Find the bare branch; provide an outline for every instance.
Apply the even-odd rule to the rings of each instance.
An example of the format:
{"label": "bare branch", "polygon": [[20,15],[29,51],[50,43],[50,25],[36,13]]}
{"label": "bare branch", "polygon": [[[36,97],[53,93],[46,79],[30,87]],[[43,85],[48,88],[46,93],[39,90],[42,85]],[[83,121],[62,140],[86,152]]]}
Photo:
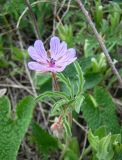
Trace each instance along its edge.
{"label": "bare branch", "polygon": [[[35,86],[34,85],[33,81],[31,77],[31,75],[28,69],[25,56],[24,53],[24,49],[21,35],[19,31],[19,30],[18,28],[17,33],[19,40],[19,44],[22,51],[23,57],[23,59],[25,70],[27,74],[29,80],[32,87],[33,93],[33,94],[36,98],[38,96],[36,90]],[[38,103],[42,114],[42,116],[44,120],[45,126],[47,125],[46,120],[46,119],[45,115],[43,111],[42,105],[40,102]]]}
{"label": "bare branch", "polygon": [[33,21],[35,34],[36,34],[36,38],[39,39],[40,39],[40,34],[38,26],[35,15],[34,14],[30,3],[29,0],[25,0],[25,2],[28,8]]}
{"label": "bare branch", "polygon": [[83,126],[77,121],[73,118],[73,122],[78,126],[86,133],[87,133],[87,129]]}
{"label": "bare branch", "polygon": [[76,1],[79,5],[80,8],[86,19],[88,23],[91,27],[93,31],[95,36],[96,36],[96,38],[100,45],[102,50],[103,50],[103,51],[110,66],[114,74],[117,78],[120,85],[121,87],[122,85],[122,81],[121,77],[118,72],[113,62],[112,61],[112,60],[104,43],[101,36],[100,35],[97,30],[92,20],[91,19],[91,18],[88,13],[88,12],[85,8],[82,2],[80,1],[82,0],[76,0]]}

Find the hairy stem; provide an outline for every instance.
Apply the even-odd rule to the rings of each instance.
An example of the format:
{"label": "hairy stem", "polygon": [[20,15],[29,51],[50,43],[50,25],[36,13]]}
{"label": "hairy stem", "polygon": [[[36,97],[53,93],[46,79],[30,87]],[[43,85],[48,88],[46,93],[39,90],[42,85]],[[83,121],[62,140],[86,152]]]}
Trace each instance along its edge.
{"label": "hairy stem", "polygon": [[59,91],[59,86],[56,78],[56,74],[52,72],[52,84],[53,82],[52,86],[53,84],[53,88],[55,91]]}

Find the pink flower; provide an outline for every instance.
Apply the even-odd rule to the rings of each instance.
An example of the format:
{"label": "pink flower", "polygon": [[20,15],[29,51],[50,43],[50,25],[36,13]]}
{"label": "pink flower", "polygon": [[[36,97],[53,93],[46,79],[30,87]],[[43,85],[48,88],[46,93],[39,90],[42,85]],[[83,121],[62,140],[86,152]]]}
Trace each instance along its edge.
{"label": "pink flower", "polygon": [[77,59],[76,54],[76,52],[74,48],[67,49],[67,44],[63,41],[64,42],[60,42],[60,39],[57,37],[55,36],[51,38],[50,43],[50,50],[46,51],[44,47],[43,42],[40,40],[36,40],[34,44],[34,47],[30,46],[28,49],[29,54],[34,61],[32,61],[28,63],[28,67],[32,70],[38,71],[41,72],[54,72],[52,73],[62,72],[66,67],[68,65],[75,61]]}
{"label": "pink flower", "polygon": [[62,139],[64,135],[64,128],[62,122],[62,116],[58,116],[60,117],[55,117],[54,122],[51,126],[51,131],[52,131],[54,136],[58,138]]}

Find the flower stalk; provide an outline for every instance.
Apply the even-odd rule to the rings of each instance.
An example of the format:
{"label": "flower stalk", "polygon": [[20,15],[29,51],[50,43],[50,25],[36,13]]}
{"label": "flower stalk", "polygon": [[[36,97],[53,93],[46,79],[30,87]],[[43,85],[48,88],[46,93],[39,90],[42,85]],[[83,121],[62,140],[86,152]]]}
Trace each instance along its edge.
{"label": "flower stalk", "polygon": [[52,82],[53,90],[55,91],[59,91],[60,90],[56,76],[56,74],[52,72]]}

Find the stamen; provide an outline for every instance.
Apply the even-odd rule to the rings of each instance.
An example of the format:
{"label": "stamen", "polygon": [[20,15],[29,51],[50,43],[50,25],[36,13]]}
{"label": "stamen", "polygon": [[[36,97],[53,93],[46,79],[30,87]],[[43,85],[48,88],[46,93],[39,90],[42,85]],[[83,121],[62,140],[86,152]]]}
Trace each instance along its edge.
{"label": "stamen", "polygon": [[55,61],[52,57],[49,62],[48,60],[48,63],[50,67],[54,67],[55,65]]}

